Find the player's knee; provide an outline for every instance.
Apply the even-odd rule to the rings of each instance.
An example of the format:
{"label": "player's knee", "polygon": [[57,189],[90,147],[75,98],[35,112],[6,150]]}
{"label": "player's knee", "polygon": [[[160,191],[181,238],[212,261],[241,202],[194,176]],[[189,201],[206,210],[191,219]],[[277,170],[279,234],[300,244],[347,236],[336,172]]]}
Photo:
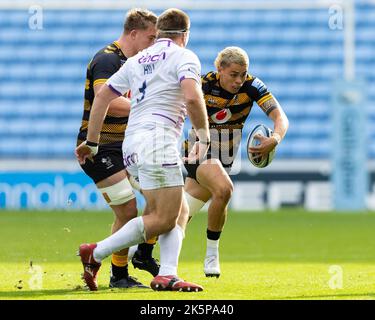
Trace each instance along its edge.
{"label": "player's knee", "polygon": [[227,202],[225,203],[229,202],[233,192],[233,184],[230,182],[228,182],[228,183],[220,185],[218,185],[215,189],[213,193],[213,200],[215,199],[218,201]]}
{"label": "player's knee", "polygon": [[178,216],[176,215],[171,215],[169,216],[164,216],[160,218],[159,217],[159,222],[162,229],[163,229],[163,233],[165,233],[171,231],[176,225]]}
{"label": "player's knee", "polygon": [[103,188],[99,188],[100,192],[104,195],[103,196],[109,205],[121,205],[130,201],[130,200],[135,198],[135,195],[131,186],[127,178],[126,178],[111,186]]}

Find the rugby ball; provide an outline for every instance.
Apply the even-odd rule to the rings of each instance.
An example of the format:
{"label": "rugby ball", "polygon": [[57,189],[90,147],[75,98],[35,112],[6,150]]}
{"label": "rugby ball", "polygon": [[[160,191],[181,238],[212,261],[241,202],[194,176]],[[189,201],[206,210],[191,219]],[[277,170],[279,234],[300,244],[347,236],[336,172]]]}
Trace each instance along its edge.
{"label": "rugby ball", "polygon": [[275,147],[267,156],[260,158],[253,158],[258,154],[254,153],[250,153],[249,151],[249,147],[253,147],[259,145],[260,141],[259,140],[254,138],[257,134],[267,137],[271,137],[273,131],[269,128],[263,124],[259,124],[252,130],[248,136],[247,141],[247,153],[249,161],[256,167],[261,168],[263,168],[269,165],[272,161],[274,157],[275,153]]}

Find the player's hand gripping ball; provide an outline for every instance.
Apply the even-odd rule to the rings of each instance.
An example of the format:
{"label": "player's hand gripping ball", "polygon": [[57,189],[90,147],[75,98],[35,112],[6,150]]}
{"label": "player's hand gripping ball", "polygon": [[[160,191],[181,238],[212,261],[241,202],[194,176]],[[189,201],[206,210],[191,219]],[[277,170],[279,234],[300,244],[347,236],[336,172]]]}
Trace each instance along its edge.
{"label": "player's hand gripping ball", "polygon": [[266,126],[262,124],[260,124],[256,126],[255,127],[248,136],[247,141],[247,152],[249,161],[256,167],[261,168],[263,168],[269,165],[272,161],[274,157],[275,153],[275,148],[266,155],[261,157],[260,157],[258,153],[252,153],[249,151],[249,147],[254,147],[259,145],[260,141],[254,137],[257,135],[260,135],[266,137],[271,137],[273,133],[271,129]]}

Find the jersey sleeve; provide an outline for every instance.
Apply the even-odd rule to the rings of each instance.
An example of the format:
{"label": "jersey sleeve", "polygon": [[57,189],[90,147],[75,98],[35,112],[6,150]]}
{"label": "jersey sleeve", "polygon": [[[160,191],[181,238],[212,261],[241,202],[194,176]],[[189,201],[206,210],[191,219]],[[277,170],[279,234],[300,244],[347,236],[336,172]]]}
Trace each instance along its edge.
{"label": "jersey sleeve", "polygon": [[91,67],[93,79],[93,85],[104,84],[112,75],[118,71],[121,65],[120,61],[117,55],[113,54],[103,54],[93,60]]}
{"label": "jersey sleeve", "polygon": [[200,85],[201,83],[201,75],[200,77],[201,69],[201,64],[198,58],[192,51],[188,50],[186,50],[183,54],[179,63],[177,66],[177,75],[180,82],[185,79],[193,79],[199,83]]}
{"label": "jersey sleeve", "polygon": [[208,73],[201,76],[202,90],[204,94],[209,94],[212,86],[213,80],[214,82],[216,78],[216,74],[215,73],[211,71],[212,72],[208,72]]}
{"label": "jersey sleeve", "polygon": [[252,99],[256,101],[258,105],[267,115],[275,109],[278,107],[276,105],[272,105],[266,104],[265,103],[271,99],[273,99],[273,95],[272,94],[268,89],[266,85],[258,78],[254,78],[254,79],[251,84],[251,87]]}
{"label": "jersey sleeve", "polygon": [[105,82],[108,87],[114,92],[120,96],[124,95],[130,88],[130,73],[129,60],[127,60],[119,70],[115,73]]}

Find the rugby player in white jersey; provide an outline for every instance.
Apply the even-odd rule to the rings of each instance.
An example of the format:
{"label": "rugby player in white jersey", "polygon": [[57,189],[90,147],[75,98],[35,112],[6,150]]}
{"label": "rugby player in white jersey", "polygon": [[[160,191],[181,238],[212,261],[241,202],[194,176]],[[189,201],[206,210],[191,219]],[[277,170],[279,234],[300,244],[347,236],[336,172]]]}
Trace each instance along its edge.
{"label": "rugby player in white jersey", "polygon": [[123,146],[124,163],[127,171],[138,180],[146,201],[146,208],[143,216],[132,219],[114,234],[100,242],[92,244],[81,244],[79,251],[84,268],[84,279],[90,290],[97,290],[97,273],[104,258],[117,251],[145,241],[159,235],[160,253],[160,273],[151,281],[151,287],[155,290],[188,291],[200,291],[204,289],[199,285],[183,281],[177,277],[177,266],[186,224],[189,216],[187,203],[183,195],[183,179],[179,148],[179,142],[186,113],[188,114],[199,138],[186,161],[194,162],[205,157],[210,143],[206,108],[201,88],[200,71],[201,67],[198,57],[186,47],[189,36],[190,21],[188,15],[179,9],[169,9],[160,15],[157,21],[158,34],[156,43],[128,60],[106,83],[95,98],[91,113],[86,141],[77,147],[76,152],[79,161],[83,162],[97,153],[97,147],[93,147],[99,140],[99,135],[110,101],[130,90],[132,94],[131,108]]}

